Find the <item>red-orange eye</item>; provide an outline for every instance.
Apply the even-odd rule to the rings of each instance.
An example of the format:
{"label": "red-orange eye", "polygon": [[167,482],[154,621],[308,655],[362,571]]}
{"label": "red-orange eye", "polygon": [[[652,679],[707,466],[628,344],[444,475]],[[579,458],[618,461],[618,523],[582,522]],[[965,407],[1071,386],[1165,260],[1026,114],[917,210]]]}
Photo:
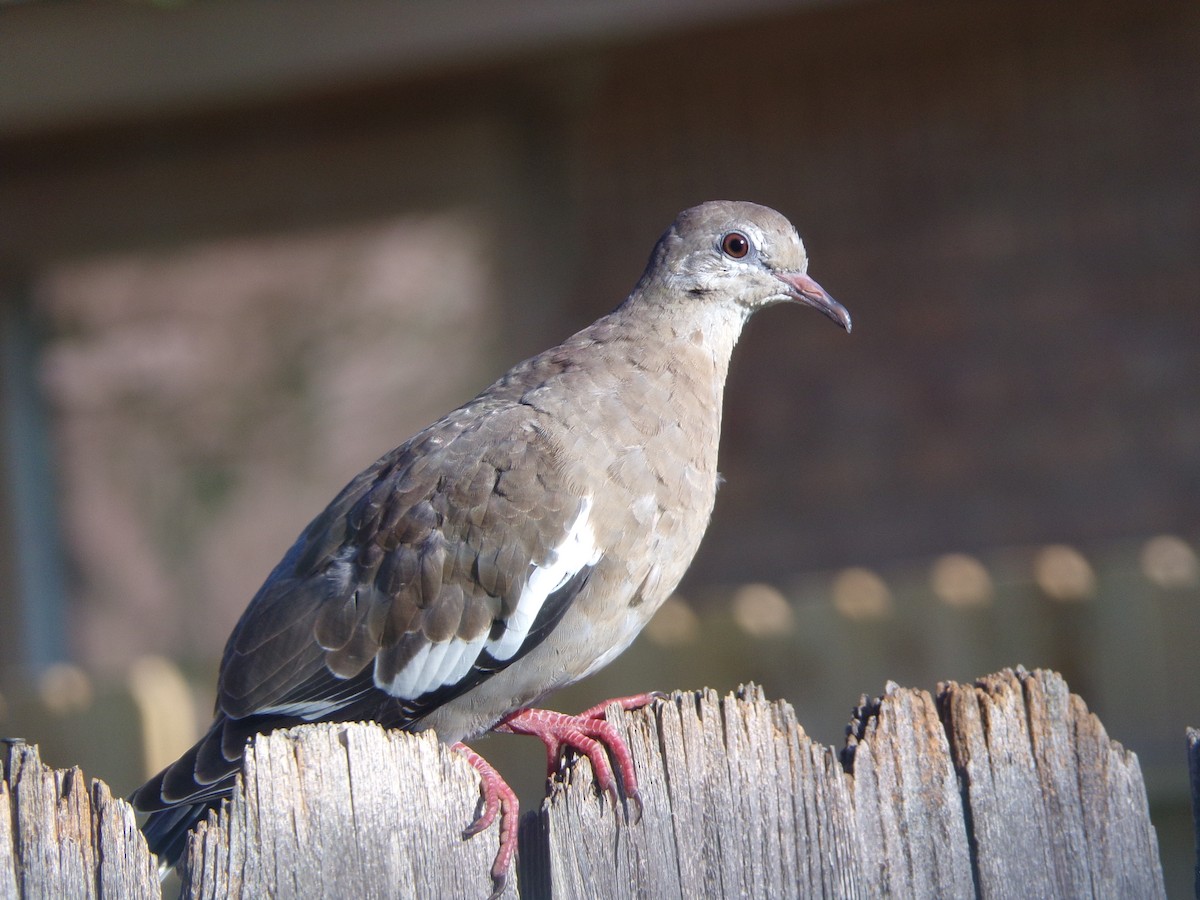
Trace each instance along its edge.
{"label": "red-orange eye", "polygon": [[731,258],[736,259],[742,259],[748,255],[750,248],[750,243],[747,237],[739,232],[730,232],[722,238],[721,248],[724,253]]}

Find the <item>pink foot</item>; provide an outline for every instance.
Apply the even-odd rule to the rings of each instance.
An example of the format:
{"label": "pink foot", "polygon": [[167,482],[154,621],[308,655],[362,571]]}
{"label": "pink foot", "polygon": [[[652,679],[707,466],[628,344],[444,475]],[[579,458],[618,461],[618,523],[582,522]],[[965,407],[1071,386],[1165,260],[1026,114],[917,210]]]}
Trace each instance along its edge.
{"label": "pink foot", "polygon": [[624,711],[629,711],[642,708],[659,699],[666,699],[668,695],[661,691],[652,691],[608,700],[587,709],[577,715],[580,719],[603,719],[609,706],[616,704]]}
{"label": "pink foot", "polygon": [[546,747],[548,777],[552,777],[558,770],[563,751],[568,748],[585,755],[590,761],[598,789],[609,797],[615,807],[619,801],[616,773],[619,773],[626,795],[636,806],[636,818],[640,818],[641,802],[636,774],[629,748],[614,726],[604,720],[606,709],[615,702],[624,710],[640,708],[663,696],[656,691],[607,701],[592,707],[578,715],[569,715],[549,710],[531,708],[518,710],[501,720],[493,730],[499,732],[531,735],[540,739]]}
{"label": "pink foot", "polygon": [[478,817],[463,833],[464,839],[474,836],[489,827],[499,815],[500,821],[499,849],[491,867],[494,890],[489,900],[493,900],[503,892],[509,868],[516,850],[519,819],[519,803],[515,793],[495,768],[482,757],[462,742],[458,742],[450,748],[461,753],[481,777],[481,797],[484,806]]}
{"label": "pink foot", "polygon": [[[548,756],[548,776],[555,774],[564,748],[569,748],[586,755],[591,763],[598,788],[610,797],[615,807],[619,800],[615,773],[609,758],[610,753],[627,796],[636,806],[635,820],[640,818],[642,807],[631,753],[613,725],[604,720],[607,708],[615,702],[626,711],[640,708],[665,695],[660,692],[650,692],[607,701],[574,716],[543,709],[520,709],[510,714],[494,727],[493,731],[536,736],[545,744]],[[516,850],[519,819],[519,803],[515,793],[495,768],[476,752],[459,741],[450,748],[463,755],[480,776],[483,808],[478,817],[464,832],[464,839],[486,830],[499,816],[500,846],[491,868],[494,890],[489,900],[494,900],[503,892],[509,868]]]}

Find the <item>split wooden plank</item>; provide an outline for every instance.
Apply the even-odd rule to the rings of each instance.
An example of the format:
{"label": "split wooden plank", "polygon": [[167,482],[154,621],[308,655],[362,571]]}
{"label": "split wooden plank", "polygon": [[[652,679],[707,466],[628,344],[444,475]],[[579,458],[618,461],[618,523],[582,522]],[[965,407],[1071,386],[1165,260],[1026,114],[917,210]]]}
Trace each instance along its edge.
{"label": "split wooden plank", "polygon": [[[248,749],[242,778],[230,801],[200,825],[187,850],[182,898],[281,898],[486,897],[491,889],[490,869],[497,847],[493,831],[465,841],[462,832],[475,818],[479,797],[478,778],[465,759],[438,742],[431,733],[416,735],[387,731],[376,724],[321,724],[280,731],[253,739]],[[516,897],[515,877],[510,877],[503,896]]]}
{"label": "split wooden plank", "polygon": [[1137,758],[1109,739],[1099,721],[1055,672],[1004,670],[970,685],[942,684],[936,695],[890,685],[882,698],[861,703],[845,750],[839,756],[807,739],[786,702],[769,703],[753,686],[719,699],[712,691],[675,695],[651,708],[614,716],[634,752],[646,809],[640,822],[632,822],[594,795],[586,762],[578,762],[547,799],[529,836],[546,842],[535,857],[551,869],[528,883],[549,886],[550,897],[617,896],[656,898],[695,896],[869,896],[1022,897],[1165,896],[1157,845]]}
{"label": "split wooden plank", "polygon": [[56,769],[43,765],[36,747],[14,739],[0,741],[0,763],[3,769],[0,784],[0,897],[30,900],[92,900],[124,900],[128,898],[160,899],[159,879],[152,858],[137,828],[135,813],[125,800],[113,797],[105,783],[93,780],[89,786],[79,768]]}
{"label": "split wooden plank", "polygon": [[[806,896],[841,898],[885,896],[1012,897],[1164,896],[1163,878],[1138,760],[1108,737],[1099,721],[1055,672],[1006,670],[968,685],[942,683],[934,694],[889,684],[882,697],[859,702],[840,752],[810,741],[787,703],[769,700],[753,685],[721,697],[711,690],[680,693],[628,714],[613,706],[608,715],[631,747],[641,786],[642,810],[597,796],[586,759],[571,760],[539,810],[527,815],[521,826],[520,879],[510,877],[504,896],[568,898],[606,896],[653,898]],[[183,897],[485,897],[491,889],[489,870],[496,847],[494,830],[465,841],[461,833],[479,809],[478,776],[465,760],[428,735],[393,733],[371,724],[318,724],[257,737],[248,750],[245,770],[231,800],[197,829],[182,867]],[[0,898],[159,897],[155,868],[128,805],[77,771],[46,768],[30,746],[8,741],[3,747],[4,779],[0,784]],[[1200,732],[1188,736],[1194,786],[1200,798]]]}

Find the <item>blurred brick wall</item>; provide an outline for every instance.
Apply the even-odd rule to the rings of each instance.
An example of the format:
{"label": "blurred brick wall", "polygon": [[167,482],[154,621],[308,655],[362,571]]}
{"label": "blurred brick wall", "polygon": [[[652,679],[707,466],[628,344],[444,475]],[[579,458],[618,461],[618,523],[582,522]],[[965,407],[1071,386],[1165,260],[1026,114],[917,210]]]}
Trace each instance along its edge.
{"label": "blurred brick wall", "polygon": [[776,309],[752,322],[732,367],[722,468],[729,478],[692,580],[779,577],[798,569],[1044,540],[1091,540],[1200,527],[1200,7],[1193,3],[910,2],[848,5],[711,34],[688,34],[613,52],[577,120],[572,153],[583,237],[576,300],[583,317],[627,289],[644,253],[644,236],[664,226],[679,206],[716,196],[756,199],[790,214],[809,244],[813,275],[854,313],[856,332],[848,339],[815,315]]}

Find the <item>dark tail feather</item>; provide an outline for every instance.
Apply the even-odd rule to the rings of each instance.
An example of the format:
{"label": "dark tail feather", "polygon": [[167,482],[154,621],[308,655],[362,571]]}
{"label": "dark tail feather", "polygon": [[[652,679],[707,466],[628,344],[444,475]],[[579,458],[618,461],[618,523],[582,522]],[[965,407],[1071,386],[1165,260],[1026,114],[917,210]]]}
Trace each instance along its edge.
{"label": "dark tail feather", "polygon": [[[241,759],[228,760],[220,756],[219,748],[226,720],[219,716],[206,735],[182,756],[135,791],[129,798],[134,808],[150,814],[141,828],[151,851],[157,854],[161,873],[175,866],[185,850],[188,832],[212,809],[216,808],[232,789]],[[213,757],[212,746],[217,748],[218,762],[201,765],[200,755]]]}
{"label": "dark tail feather", "polygon": [[[142,828],[150,850],[158,855],[160,869],[172,868],[184,853],[188,833],[210,810],[218,807],[224,798],[230,795],[241,767],[246,743],[253,735],[301,723],[300,718],[263,715],[232,720],[219,713],[205,736],[179,758],[135,791],[129,799],[135,809],[150,813]],[[365,719],[376,718],[373,708],[360,717]]]}
{"label": "dark tail feather", "polygon": [[176,865],[184,852],[189,831],[212,809],[216,808],[221,802],[220,797],[199,803],[179,805],[151,813],[142,828],[150,850],[157,855],[161,873]]}

